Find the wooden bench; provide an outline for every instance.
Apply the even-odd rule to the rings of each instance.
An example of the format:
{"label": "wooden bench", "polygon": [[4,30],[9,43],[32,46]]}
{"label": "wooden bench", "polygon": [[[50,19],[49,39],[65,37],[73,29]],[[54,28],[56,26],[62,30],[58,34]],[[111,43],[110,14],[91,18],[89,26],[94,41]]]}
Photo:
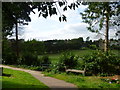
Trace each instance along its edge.
{"label": "wooden bench", "polygon": [[71,69],[66,69],[66,66],[65,68],[66,73],[67,72],[71,72],[82,73],[83,76],[85,76],[86,69],[86,65],[84,69],[85,70],[81,70]]}
{"label": "wooden bench", "polygon": [[84,76],[85,76],[85,72],[86,71],[82,70],[70,69],[66,69],[66,72],[71,72],[82,73],[83,75]]}

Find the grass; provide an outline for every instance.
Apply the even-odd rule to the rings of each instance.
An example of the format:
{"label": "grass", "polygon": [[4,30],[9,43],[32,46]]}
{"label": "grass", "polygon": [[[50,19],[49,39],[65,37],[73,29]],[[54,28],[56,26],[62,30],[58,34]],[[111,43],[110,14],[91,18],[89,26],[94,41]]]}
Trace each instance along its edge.
{"label": "grass", "polygon": [[32,88],[36,89],[41,88],[39,89],[44,89],[47,88],[45,89],[49,88],[38,80],[34,78],[31,74],[21,71],[13,70],[5,68],[3,70],[3,76],[1,76],[0,77],[2,77],[2,88],[30,88],[28,89]]}
{"label": "grass", "polygon": [[[87,54],[88,54],[92,53],[90,52],[95,50],[93,50],[70,50],[71,53],[72,51],[72,53],[81,57]],[[52,62],[54,63],[59,60],[60,55],[61,57],[62,52],[55,54],[47,54]],[[44,55],[39,55],[41,56],[38,56],[39,58]]]}
{"label": "grass", "polygon": [[[70,50],[70,52],[72,52],[74,54],[79,56],[80,57],[81,57],[87,54],[90,54],[94,51],[96,50],[87,49],[89,50]],[[52,62],[54,63],[58,61],[60,56],[61,56],[62,52],[54,54],[47,54]],[[120,52],[117,50],[112,50],[112,53],[113,51],[116,55],[120,55],[118,53]],[[39,58],[44,55],[39,55],[41,56],[38,56]]]}
{"label": "grass", "polygon": [[120,88],[120,84],[111,83],[113,84],[111,84],[107,82],[103,81],[99,78],[95,76],[84,76],[72,74],[60,73],[62,74],[54,74],[49,72],[48,74],[48,72],[44,72],[45,75],[48,76],[53,77],[58,79],[63,80],[67,82],[73,83],[73,84],[77,85],[78,88]]}

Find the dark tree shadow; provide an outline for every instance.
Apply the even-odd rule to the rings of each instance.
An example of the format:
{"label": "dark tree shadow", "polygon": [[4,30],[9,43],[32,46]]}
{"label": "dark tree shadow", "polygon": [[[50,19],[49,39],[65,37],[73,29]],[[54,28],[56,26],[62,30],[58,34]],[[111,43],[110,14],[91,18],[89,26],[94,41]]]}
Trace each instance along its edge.
{"label": "dark tree shadow", "polygon": [[2,76],[11,77],[13,75],[11,74],[2,73]]}

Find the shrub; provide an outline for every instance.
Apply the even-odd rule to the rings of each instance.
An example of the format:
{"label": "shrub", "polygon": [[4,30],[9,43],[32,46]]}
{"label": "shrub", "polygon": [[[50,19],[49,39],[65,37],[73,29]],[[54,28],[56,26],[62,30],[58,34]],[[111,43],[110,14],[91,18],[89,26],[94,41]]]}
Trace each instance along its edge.
{"label": "shrub", "polygon": [[36,66],[37,62],[37,58],[38,59],[36,54],[32,54],[32,53],[27,52],[22,55],[22,59],[21,64],[28,65],[28,66],[32,65]]}
{"label": "shrub", "polygon": [[97,49],[97,46],[95,45],[90,45],[89,48],[95,50]]}
{"label": "shrub", "polygon": [[51,62],[48,56],[44,55],[46,56],[42,56],[40,60],[40,64],[51,64]]}
{"label": "shrub", "polygon": [[51,63],[50,58],[49,57],[45,55],[46,56],[41,56],[43,57],[39,58],[37,62],[39,63],[36,65],[41,66],[41,69],[44,70],[48,69]]}
{"label": "shrub", "polygon": [[7,39],[3,39],[2,44],[2,63],[5,64],[17,64],[17,58],[16,54],[11,45],[11,42]]}
{"label": "shrub", "polygon": [[77,65],[78,61],[78,56],[73,55],[71,52],[64,52],[59,59],[60,59],[59,62],[59,63],[63,63],[66,67],[67,68],[73,68]]}
{"label": "shrub", "polygon": [[17,64],[17,57],[14,53],[10,52],[6,53],[3,53],[3,62],[1,63],[6,64],[11,64],[9,65],[13,64]]}
{"label": "shrub", "polygon": [[120,59],[113,53],[109,51],[108,53],[100,51],[101,50],[98,50],[94,52],[90,55],[87,55],[83,57],[84,62],[86,65],[86,69],[94,74],[102,73],[106,74],[104,73],[109,74],[117,73],[117,67],[118,67],[120,63]]}
{"label": "shrub", "polygon": [[78,57],[69,52],[64,52],[60,57],[58,62],[56,64],[52,65],[51,64],[52,70],[52,71],[56,72],[60,72],[65,71],[65,67],[68,68],[74,68],[78,63]]}
{"label": "shrub", "polygon": [[88,50],[90,48],[86,47],[83,47],[80,49],[84,50]]}

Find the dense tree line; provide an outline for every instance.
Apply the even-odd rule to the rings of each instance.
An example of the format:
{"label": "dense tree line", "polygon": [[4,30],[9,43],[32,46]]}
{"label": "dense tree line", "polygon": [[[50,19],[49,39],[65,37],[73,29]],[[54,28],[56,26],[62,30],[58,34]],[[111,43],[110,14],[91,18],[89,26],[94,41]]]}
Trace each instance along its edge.
{"label": "dense tree line", "polygon": [[[96,41],[89,40],[85,41],[84,41],[82,37],[78,37],[80,38],[71,39],[59,40],[54,39],[56,40],[39,41],[35,40],[36,39],[25,41],[22,39],[21,39],[18,41],[20,50],[19,50],[20,52],[18,53],[23,53],[30,52],[35,54],[40,55],[48,53],[56,53],[64,51],[74,50],[89,49],[87,48],[92,49],[101,49],[102,46],[104,42],[104,40],[100,39]],[[3,53],[7,51],[6,49],[8,46],[10,51],[11,49],[15,54],[16,47],[14,47],[15,45],[16,44],[14,39],[12,39],[4,41],[3,46]],[[117,42],[117,40],[112,40],[111,38],[112,43]],[[114,45],[110,44],[112,45],[111,47]],[[117,47],[115,44],[114,47],[116,46]]]}

